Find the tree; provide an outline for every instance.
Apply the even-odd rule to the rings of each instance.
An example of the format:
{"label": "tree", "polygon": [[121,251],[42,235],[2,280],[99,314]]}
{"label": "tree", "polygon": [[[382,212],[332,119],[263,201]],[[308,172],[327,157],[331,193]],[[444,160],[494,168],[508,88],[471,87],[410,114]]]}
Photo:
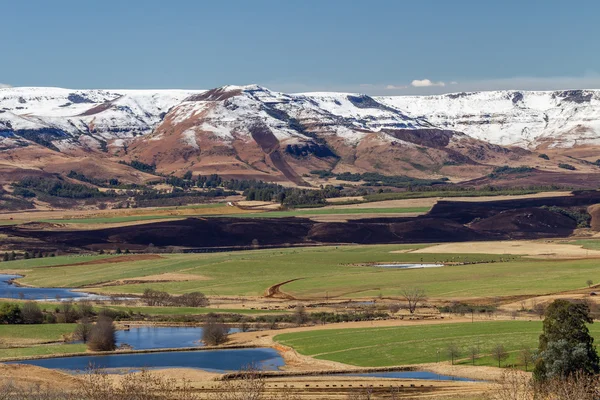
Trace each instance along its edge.
{"label": "tree", "polygon": [[114,324],[112,318],[102,315],[98,317],[97,322],[92,327],[89,334],[89,339],[87,344],[89,349],[93,351],[113,351],[116,347],[116,337]]}
{"label": "tree", "polygon": [[189,170],[185,172],[183,176],[183,179],[187,180],[191,180],[192,178],[192,171],[189,171]]}
{"label": "tree", "polygon": [[492,356],[494,360],[498,361],[498,365],[499,369],[501,367],[501,363],[509,358],[509,354],[506,350],[504,346],[505,345],[499,344],[492,349]]}
{"label": "tree", "polygon": [[301,325],[307,322],[308,321],[308,317],[304,307],[302,304],[298,304],[295,309],[294,316],[294,320],[297,325]]}
{"label": "tree", "polygon": [[423,289],[419,288],[403,288],[401,291],[401,296],[406,300],[408,304],[409,311],[412,315],[414,313],[418,305],[423,302],[427,299],[426,293]]}
{"label": "tree", "polygon": [[477,358],[479,358],[480,351],[479,350],[479,346],[472,346],[469,350],[469,355],[473,366],[474,365]]}
{"label": "tree", "polygon": [[574,303],[560,299],[554,301],[546,310],[542,333],[539,339],[539,355],[536,360],[533,378],[538,381],[544,381],[554,378],[566,378],[576,373],[581,372],[587,374],[598,374],[600,370],[600,361],[587,325],[593,323],[588,305],[584,303]]}
{"label": "tree", "polygon": [[227,339],[229,328],[213,314],[208,314],[205,321],[203,325],[202,340],[206,345],[210,345],[215,346],[224,343]]}
{"label": "tree", "polygon": [[592,287],[593,285],[593,280],[590,279],[586,281],[586,283],[588,287]]}
{"label": "tree", "polygon": [[94,315],[93,306],[90,300],[85,299],[78,301],[78,307],[79,315],[84,318],[86,318],[90,317]]}
{"label": "tree", "polygon": [[77,311],[75,309],[71,300],[67,300],[69,301],[63,301],[61,305],[64,322],[65,323],[75,323],[78,317]]}
{"label": "tree", "polygon": [[518,359],[519,361],[525,368],[526,373],[528,370],[529,365],[531,365],[534,361],[534,353],[529,348],[525,347],[519,352]]}
{"label": "tree", "polygon": [[122,254],[122,251],[120,247],[117,247],[115,254]]}
{"label": "tree", "polygon": [[9,256],[7,252],[5,252],[3,256],[3,261],[5,262],[9,261]]}
{"label": "tree", "polygon": [[546,308],[543,304],[539,303],[535,303],[533,306],[533,310],[536,315],[541,319],[543,318],[546,311]]}
{"label": "tree", "polygon": [[82,318],[77,325],[73,334],[74,339],[82,341],[85,345],[89,341],[93,327],[87,318]]}
{"label": "tree", "polygon": [[22,320],[24,324],[42,324],[44,321],[44,315],[40,308],[38,304],[32,301],[28,301],[23,304],[21,311]]}
{"label": "tree", "polygon": [[18,304],[4,303],[0,308],[0,323],[9,324],[18,324],[22,323],[22,319],[21,310]]}
{"label": "tree", "polygon": [[456,343],[452,342],[447,346],[447,350],[448,354],[451,359],[452,365],[454,365],[454,362],[456,358],[460,357],[461,352],[460,348]]}

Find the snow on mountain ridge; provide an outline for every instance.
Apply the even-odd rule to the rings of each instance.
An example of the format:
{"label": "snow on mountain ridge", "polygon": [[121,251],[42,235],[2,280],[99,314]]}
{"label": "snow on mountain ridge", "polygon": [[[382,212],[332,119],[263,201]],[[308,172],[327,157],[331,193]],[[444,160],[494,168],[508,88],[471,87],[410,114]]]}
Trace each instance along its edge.
{"label": "snow on mountain ridge", "polygon": [[[102,148],[112,141],[117,145],[136,136],[152,133],[169,112],[173,111],[174,122],[179,123],[202,116],[202,120],[194,128],[199,134],[208,133],[228,142],[238,133],[248,134],[249,125],[260,123],[269,128],[278,140],[293,143],[313,140],[312,134],[337,136],[353,146],[375,132],[382,141],[397,140],[385,132],[391,129],[446,129],[458,131],[493,144],[520,146],[526,148],[549,147],[571,147],[584,144],[600,145],[600,90],[521,91],[511,90],[446,94],[434,96],[370,96],[358,94],[324,92],[285,94],[253,84],[244,86],[225,86],[207,91],[200,90],[76,90],[57,88],[16,87],[0,89],[0,130],[5,140],[9,133],[26,132],[30,140],[36,132],[42,132],[49,141],[65,141],[75,146],[79,141],[83,147]],[[78,139],[85,134],[86,140]]]}
{"label": "snow on mountain ridge", "polygon": [[600,144],[600,90],[519,91],[508,91],[459,93],[431,96],[402,96],[376,97],[382,103],[400,108],[413,117],[423,117],[436,126],[460,131],[478,139],[501,145],[515,145],[527,148],[546,147],[572,147],[576,145],[589,144],[596,145]]}

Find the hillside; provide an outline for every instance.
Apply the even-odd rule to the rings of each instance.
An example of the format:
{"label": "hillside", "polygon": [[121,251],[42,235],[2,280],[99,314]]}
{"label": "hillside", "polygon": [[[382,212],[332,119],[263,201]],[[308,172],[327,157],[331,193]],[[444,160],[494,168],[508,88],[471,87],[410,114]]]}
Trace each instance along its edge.
{"label": "hillside", "polygon": [[[376,172],[388,175],[404,175],[419,178],[449,178],[454,182],[486,177],[497,165],[530,166],[542,171],[571,174],[600,172],[594,164],[600,129],[600,91],[519,92],[509,91],[466,93],[422,97],[408,96],[383,97],[338,93],[283,94],[255,85],[245,86],[228,86],[205,91],[157,90],[73,90],[54,88],[0,88],[0,169],[5,183],[27,174],[57,173],[65,174],[72,170],[103,179],[114,177],[126,182],[143,182],[151,178],[119,162],[137,160],[155,166],[158,173],[181,175],[188,170],[200,175],[216,173],[225,177],[259,179],[303,186],[320,184],[311,171],[351,172],[355,173]],[[559,164],[574,166],[572,172],[559,168]],[[540,152],[550,155],[541,159]]]}

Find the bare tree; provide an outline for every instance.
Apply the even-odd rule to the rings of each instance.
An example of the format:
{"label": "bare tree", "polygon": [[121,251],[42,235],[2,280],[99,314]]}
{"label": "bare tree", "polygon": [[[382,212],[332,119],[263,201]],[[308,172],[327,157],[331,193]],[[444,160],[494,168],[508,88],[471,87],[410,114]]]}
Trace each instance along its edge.
{"label": "bare tree", "polygon": [[308,320],[308,316],[303,305],[302,304],[298,304],[295,309],[294,316],[294,321],[295,321],[297,325],[301,325],[307,322]]}
{"label": "bare tree", "polygon": [[533,310],[536,315],[541,319],[542,319],[545,313],[546,309],[545,305],[541,303],[537,303],[537,301],[533,306]]}
{"label": "bare tree", "polygon": [[90,333],[88,343],[88,349],[95,351],[111,351],[116,349],[116,338],[113,320],[109,317],[101,315],[93,326]]}
{"label": "bare tree", "polygon": [[21,314],[23,323],[28,324],[40,324],[44,322],[44,315],[39,306],[36,302],[31,301],[27,301],[22,305],[21,310]]}
{"label": "bare tree", "polygon": [[203,325],[202,340],[206,345],[218,345],[224,343],[227,339],[229,328],[213,314],[208,314]]}
{"label": "bare tree", "polygon": [[473,365],[475,365],[475,361],[479,358],[480,352],[479,346],[471,346],[469,350],[469,356]]}
{"label": "bare tree", "polygon": [[406,287],[401,290],[401,296],[406,300],[408,304],[409,311],[412,315],[414,313],[418,305],[423,302],[427,299],[426,293],[423,289],[419,288]]}
{"label": "bare tree", "polygon": [[401,305],[398,303],[393,303],[389,304],[388,308],[390,312],[390,313],[394,314],[399,312],[401,308]]}
{"label": "bare tree", "polygon": [[506,350],[504,346],[505,345],[499,344],[492,349],[492,356],[494,360],[498,361],[498,365],[499,369],[501,366],[501,362],[506,360],[509,358],[509,354]]}
{"label": "bare tree", "polygon": [[217,390],[211,398],[215,400],[259,400],[263,399],[265,388],[265,380],[264,376],[256,366],[252,365],[247,367],[234,376],[232,377],[226,377],[219,385]]}
{"label": "bare tree", "polygon": [[504,372],[501,379],[488,395],[491,400],[534,400],[535,396],[534,387],[529,376],[517,370],[509,370]]}
{"label": "bare tree", "polygon": [[527,373],[529,365],[532,365],[534,361],[534,353],[529,348],[525,347],[519,352],[518,358],[520,363],[525,367],[525,370]]}
{"label": "bare tree", "polygon": [[92,331],[93,326],[88,319],[84,317],[78,323],[73,334],[74,339],[82,341],[85,345],[89,341]]}
{"label": "bare tree", "polygon": [[448,355],[450,358],[453,366],[456,358],[460,357],[461,351],[460,347],[455,343],[453,341],[452,343],[448,344],[447,349]]}

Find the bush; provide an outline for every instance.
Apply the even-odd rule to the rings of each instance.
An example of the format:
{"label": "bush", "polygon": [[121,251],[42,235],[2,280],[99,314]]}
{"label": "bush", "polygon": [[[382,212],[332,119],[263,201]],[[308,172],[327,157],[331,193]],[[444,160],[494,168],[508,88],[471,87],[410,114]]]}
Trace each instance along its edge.
{"label": "bush", "polygon": [[82,341],[85,345],[89,340],[93,329],[93,326],[88,320],[84,318],[77,325],[73,334],[73,339]]}
{"label": "bush", "polygon": [[202,341],[207,345],[218,345],[224,343],[227,339],[229,328],[220,320],[213,314],[209,314],[206,319],[205,323],[203,325]]}
{"label": "bush", "polygon": [[111,318],[104,316],[100,316],[95,325],[93,325],[89,334],[88,348],[93,351],[111,351],[116,349],[116,340],[115,329],[113,321]]}
{"label": "bush", "polygon": [[538,156],[538,157],[543,159],[548,160],[550,159],[548,155],[544,153],[543,153]]}
{"label": "bush", "polygon": [[22,307],[21,312],[22,319],[24,324],[42,324],[44,321],[44,315],[40,308],[38,304],[32,301],[29,301],[24,303]]}
{"label": "bush", "polygon": [[576,169],[573,165],[565,163],[561,163],[557,165],[559,166],[558,167],[563,169],[572,170],[576,170]]}
{"label": "bush", "polygon": [[0,308],[0,323],[9,324],[18,324],[22,323],[22,319],[21,310],[18,304],[4,303]]}

